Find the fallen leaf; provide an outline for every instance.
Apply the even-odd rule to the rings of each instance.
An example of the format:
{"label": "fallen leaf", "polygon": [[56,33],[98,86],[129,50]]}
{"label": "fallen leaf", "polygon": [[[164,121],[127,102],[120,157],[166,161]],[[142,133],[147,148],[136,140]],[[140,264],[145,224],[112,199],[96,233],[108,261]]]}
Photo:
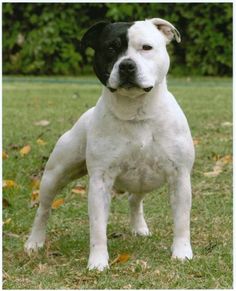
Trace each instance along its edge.
{"label": "fallen leaf", "polygon": [[219,156],[217,161],[216,159],[216,162],[213,168],[213,171],[207,172],[204,173],[204,176],[209,177],[216,177],[223,171],[223,167],[227,164],[232,162],[232,156],[230,155],[226,155],[226,156],[219,158]]}
{"label": "fallen leaf", "polygon": [[3,184],[2,187],[5,188],[12,188],[17,186],[16,182],[13,180],[3,180]]}
{"label": "fallen leaf", "polygon": [[51,123],[47,120],[41,120],[34,123],[36,126],[47,126]]}
{"label": "fallen leaf", "polygon": [[4,222],[3,220],[3,225],[8,224],[10,223],[12,219],[10,218],[6,219]]}
{"label": "fallen leaf", "polygon": [[8,280],[11,279],[10,275],[3,270],[3,278],[4,280]]}
{"label": "fallen leaf", "polygon": [[231,122],[225,122],[221,123],[221,126],[224,127],[229,127],[233,126],[233,123]]}
{"label": "fallen leaf", "polygon": [[35,176],[30,179],[32,179],[31,186],[33,190],[38,190],[39,189],[41,180],[40,179],[38,176]]}
{"label": "fallen leaf", "polygon": [[132,256],[126,253],[125,254],[121,254],[116,257],[111,263],[110,265],[112,265],[118,263],[124,263],[128,261],[130,258]]}
{"label": "fallen leaf", "polygon": [[6,198],[3,198],[3,209],[10,207],[11,205]]}
{"label": "fallen leaf", "polygon": [[38,205],[39,203],[39,190],[34,190],[31,195],[31,198],[30,207],[34,207]]}
{"label": "fallen leaf", "polygon": [[42,145],[42,146],[47,144],[47,142],[46,142],[42,139],[38,138],[37,141],[36,141],[38,145]]}
{"label": "fallen leaf", "polygon": [[38,267],[38,271],[39,273],[43,273],[48,271],[48,264],[47,263],[43,264],[39,263]]}
{"label": "fallen leaf", "polygon": [[218,154],[213,153],[212,157],[214,161],[216,161],[220,160],[221,156]]}
{"label": "fallen leaf", "polygon": [[233,160],[231,155],[225,155],[225,156],[221,158],[225,164],[231,163],[232,161]]}
{"label": "fallen leaf", "polygon": [[20,236],[20,235],[10,232],[3,232],[3,235],[14,238],[19,238]]}
{"label": "fallen leaf", "polygon": [[123,289],[132,289],[132,285],[130,284],[123,286],[122,290]]}
{"label": "fallen leaf", "polygon": [[4,160],[8,159],[9,155],[4,151],[2,151],[2,159]]}
{"label": "fallen leaf", "polygon": [[51,209],[56,209],[60,207],[60,206],[64,204],[64,202],[65,202],[63,198],[59,198],[61,199],[58,199],[53,202],[51,207],[53,208]]}
{"label": "fallen leaf", "polygon": [[196,145],[200,144],[200,139],[196,138],[193,139],[193,144]]}
{"label": "fallen leaf", "polygon": [[216,171],[206,172],[205,171],[204,176],[209,177],[214,177],[218,176],[221,172],[221,169],[220,171]]}
{"label": "fallen leaf", "polygon": [[31,150],[31,146],[30,145],[26,145],[20,150],[20,154],[22,157],[28,154],[29,154],[29,153]]}
{"label": "fallen leaf", "polygon": [[83,186],[79,184],[77,184],[71,191],[72,193],[82,195],[80,196],[84,196],[86,193],[86,188]]}

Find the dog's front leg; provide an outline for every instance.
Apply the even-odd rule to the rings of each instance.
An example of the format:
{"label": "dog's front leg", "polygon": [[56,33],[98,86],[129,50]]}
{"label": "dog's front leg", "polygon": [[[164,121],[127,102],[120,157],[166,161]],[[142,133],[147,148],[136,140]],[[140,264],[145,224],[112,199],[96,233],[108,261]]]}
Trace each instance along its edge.
{"label": "dog's front leg", "polygon": [[95,269],[102,271],[108,266],[108,261],[109,257],[107,247],[107,238],[106,231],[109,212],[109,208],[110,202],[111,197],[112,179],[107,177],[103,174],[97,174],[91,176],[89,184],[88,202],[88,206],[90,225],[90,254],[88,263],[88,267],[90,270]]}
{"label": "dog's front leg", "polygon": [[191,200],[191,189],[190,174],[187,170],[183,171],[173,178],[171,179],[170,183],[171,199],[171,203],[173,215],[174,225],[174,238],[172,248],[172,257],[183,260],[188,259],[192,259],[193,255],[190,240],[190,222]]}

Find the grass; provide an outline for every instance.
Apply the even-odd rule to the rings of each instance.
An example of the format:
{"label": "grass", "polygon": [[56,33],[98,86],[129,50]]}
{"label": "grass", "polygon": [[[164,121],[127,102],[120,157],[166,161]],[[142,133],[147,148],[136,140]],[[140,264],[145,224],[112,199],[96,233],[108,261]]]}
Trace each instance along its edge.
{"label": "grass", "polygon": [[[47,159],[58,137],[72,126],[82,113],[95,104],[101,91],[100,85],[93,79],[84,79],[16,78],[5,78],[3,84],[3,148],[10,157],[3,161],[3,178],[15,180],[18,186],[14,188],[4,189],[3,195],[10,205],[5,207],[3,213],[3,220],[9,222],[3,225],[3,245],[4,289],[178,289],[217,289],[232,288],[233,281],[232,266],[232,163],[227,163],[217,177],[207,177],[203,174],[212,170],[216,160],[232,153],[232,80],[216,78],[179,79],[169,78],[169,89],[173,93],[185,112],[191,128],[193,137],[198,143],[196,147],[196,160],[192,176],[193,200],[191,225],[193,250],[195,255],[193,260],[182,263],[170,259],[170,248],[172,240],[172,223],[167,190],[163,188],[146,196],[144,205],[147,222],[152,233],[152,237],[144,238],[132,236],[129,229],[127,196],[113,198],[108,229],[110,262],[120,254],[128,253],[132,257],[125,263],[115,264],[103,273],[87,272],[86,267],[89,250],[89,231],[87,209],[87,197],[70,193],[74,184],[68,186],[58,197],[65,197],[65,204],[52,212],[48,227],[48,237],[45,248],[31,258],[23,252],[23,245],[28,235],[36,209],[29,207],[32,189],[31,184],[32,175],[41,175]],[[27,144],[31,144],[31,152],[22,158],[19,153],[19,149]],[[37,126],[33,123],[45,119],[51,122],[47,127]],[[48,143],[44,146],[36,144],[39,137]],[[79,182],[87,186],[87,177]],[[117,238],[114,233],[120,234]]]}

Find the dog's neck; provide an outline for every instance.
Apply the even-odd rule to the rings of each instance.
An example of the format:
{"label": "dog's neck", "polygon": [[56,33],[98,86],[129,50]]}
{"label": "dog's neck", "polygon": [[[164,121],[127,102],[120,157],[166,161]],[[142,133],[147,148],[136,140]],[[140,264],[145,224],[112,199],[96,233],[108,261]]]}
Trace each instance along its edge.
{"label": "dog's neck", "polygon": [[157,113],[158,104],[160,101],[161,97],[163,97],[167,91],[166,77],[162,82],[154,86],[154,88],[149,92],[137,97],[133,98],[126,96],[120,95],[116,93],[111,93],[108,88],[104,87],[103,90],[102,98],[105,105],[118,119],[125,120],[145,120],[153,118]]}

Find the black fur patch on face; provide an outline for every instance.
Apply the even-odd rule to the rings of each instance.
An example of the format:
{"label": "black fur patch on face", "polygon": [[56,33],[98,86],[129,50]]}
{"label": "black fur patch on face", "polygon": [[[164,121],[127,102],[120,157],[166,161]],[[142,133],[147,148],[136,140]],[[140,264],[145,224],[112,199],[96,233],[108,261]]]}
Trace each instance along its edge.
{"label": "black fur patch on face", "polygon": [[92,47],[95,51],[94,61],[93,65],[95,73],[101,82],[106,86],[107,81],[110,75],[112,69],[119,56],[123,54],[127,50],[128,46],[128,42],[127,35],[128,30],[133,24],[131,21],[130,23],[122,22],[112,23],[100,22],[88,30],[81,41],[82,45]]}

